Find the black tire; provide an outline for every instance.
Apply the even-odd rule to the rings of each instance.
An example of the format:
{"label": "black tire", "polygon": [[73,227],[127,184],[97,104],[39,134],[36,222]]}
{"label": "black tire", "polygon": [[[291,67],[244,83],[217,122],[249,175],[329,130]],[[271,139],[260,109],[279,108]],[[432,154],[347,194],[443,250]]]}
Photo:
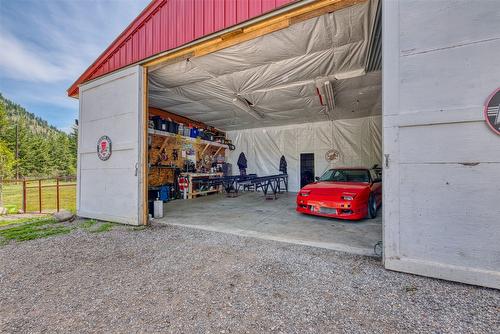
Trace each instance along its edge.
{"label": "black tire", "polygon": [[377,207],[376,203],[375,198],[372,193],[370,196],[368,202],[368,213],[367,217],[370,219],[374,219],[376,217],[377,213]]}

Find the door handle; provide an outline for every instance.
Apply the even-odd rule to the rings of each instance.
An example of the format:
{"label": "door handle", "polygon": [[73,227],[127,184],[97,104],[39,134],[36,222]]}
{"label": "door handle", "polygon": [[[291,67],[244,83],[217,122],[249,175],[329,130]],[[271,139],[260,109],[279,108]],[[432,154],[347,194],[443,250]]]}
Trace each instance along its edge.
{"label": "door handle", "polygon": [[138,176],[138,164],[136,161],[135,166],[135,176]]}

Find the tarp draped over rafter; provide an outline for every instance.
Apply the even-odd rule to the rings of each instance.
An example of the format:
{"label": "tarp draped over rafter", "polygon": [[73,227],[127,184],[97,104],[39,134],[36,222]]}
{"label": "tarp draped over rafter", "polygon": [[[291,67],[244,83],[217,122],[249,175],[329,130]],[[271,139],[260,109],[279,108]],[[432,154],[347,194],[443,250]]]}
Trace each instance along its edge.
{"label": "tarp draped over rafter", "polygon": [[[377,1],[368,1],[363,3],[294,24],[287,28],[206,55],[156,67],[149,74],[149,102],[151,106],[204,122],[222,129],[231,130],[340,119],[364,117],[381,114],[381,79],[380,72],[365,73],[376,14]],[[327,107],[324,83],[329,81],[333,87],[336,107],[332,110]]]}

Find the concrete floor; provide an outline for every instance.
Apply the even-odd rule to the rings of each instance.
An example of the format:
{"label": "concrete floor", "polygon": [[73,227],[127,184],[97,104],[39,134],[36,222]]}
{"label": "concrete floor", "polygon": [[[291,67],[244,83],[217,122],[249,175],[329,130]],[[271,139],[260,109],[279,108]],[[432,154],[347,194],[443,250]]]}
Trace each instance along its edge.
{"label": "concrete floor", "polygon": [[355,222],[306,215],[295,212],[295,193],[288,193],[280,194],[278,200],[266,200],[262,193],[246,192],[235,198],[229,198],[222,194],[206,196],[191,200],[175,200],[164,205],[165,217],[157,221],[164,223],[226,233],[312,246],[347,252],[362,255],[374,255],[374,245],[382,239],[382,226],[381,209],[375,219],[367,219]]}

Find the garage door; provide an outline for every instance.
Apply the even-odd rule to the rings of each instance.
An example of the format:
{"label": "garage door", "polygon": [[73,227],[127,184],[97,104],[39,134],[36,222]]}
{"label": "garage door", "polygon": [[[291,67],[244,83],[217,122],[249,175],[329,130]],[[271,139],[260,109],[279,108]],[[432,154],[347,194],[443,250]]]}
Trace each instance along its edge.
{"label": "garage door", "polygon": [[142,80],[142,71],[140,67],[134,67],[117,72],[87,84],[80,87],[80,98],[78,173],[78,189],[77,208],[79,216],[136,225],[143,222],[142,211],[142,175],[140,151],[142,140]]}
{"label": "garage door", "polygon": [[[489,56],[500,52],[498,25],[497,3],[474,2],[450,3],[446,1],[428,3],[430,6],[421,6],[418,1],[398,2],[385,1],[384,5],[383,34],[383,148],[385,157],[384,180],[384,224],[385,266],[390,269],[496,288],[500,288],[500,209],[498,203],[500,184],[495,180],[500,174],[500,137],[488,128],[483,117],[483,104],[487,96],[497,88],[500,58]],[[473,30],[462,22],[480,22]],[[420,29],[426,25],[437,28],[432,30]]]}

